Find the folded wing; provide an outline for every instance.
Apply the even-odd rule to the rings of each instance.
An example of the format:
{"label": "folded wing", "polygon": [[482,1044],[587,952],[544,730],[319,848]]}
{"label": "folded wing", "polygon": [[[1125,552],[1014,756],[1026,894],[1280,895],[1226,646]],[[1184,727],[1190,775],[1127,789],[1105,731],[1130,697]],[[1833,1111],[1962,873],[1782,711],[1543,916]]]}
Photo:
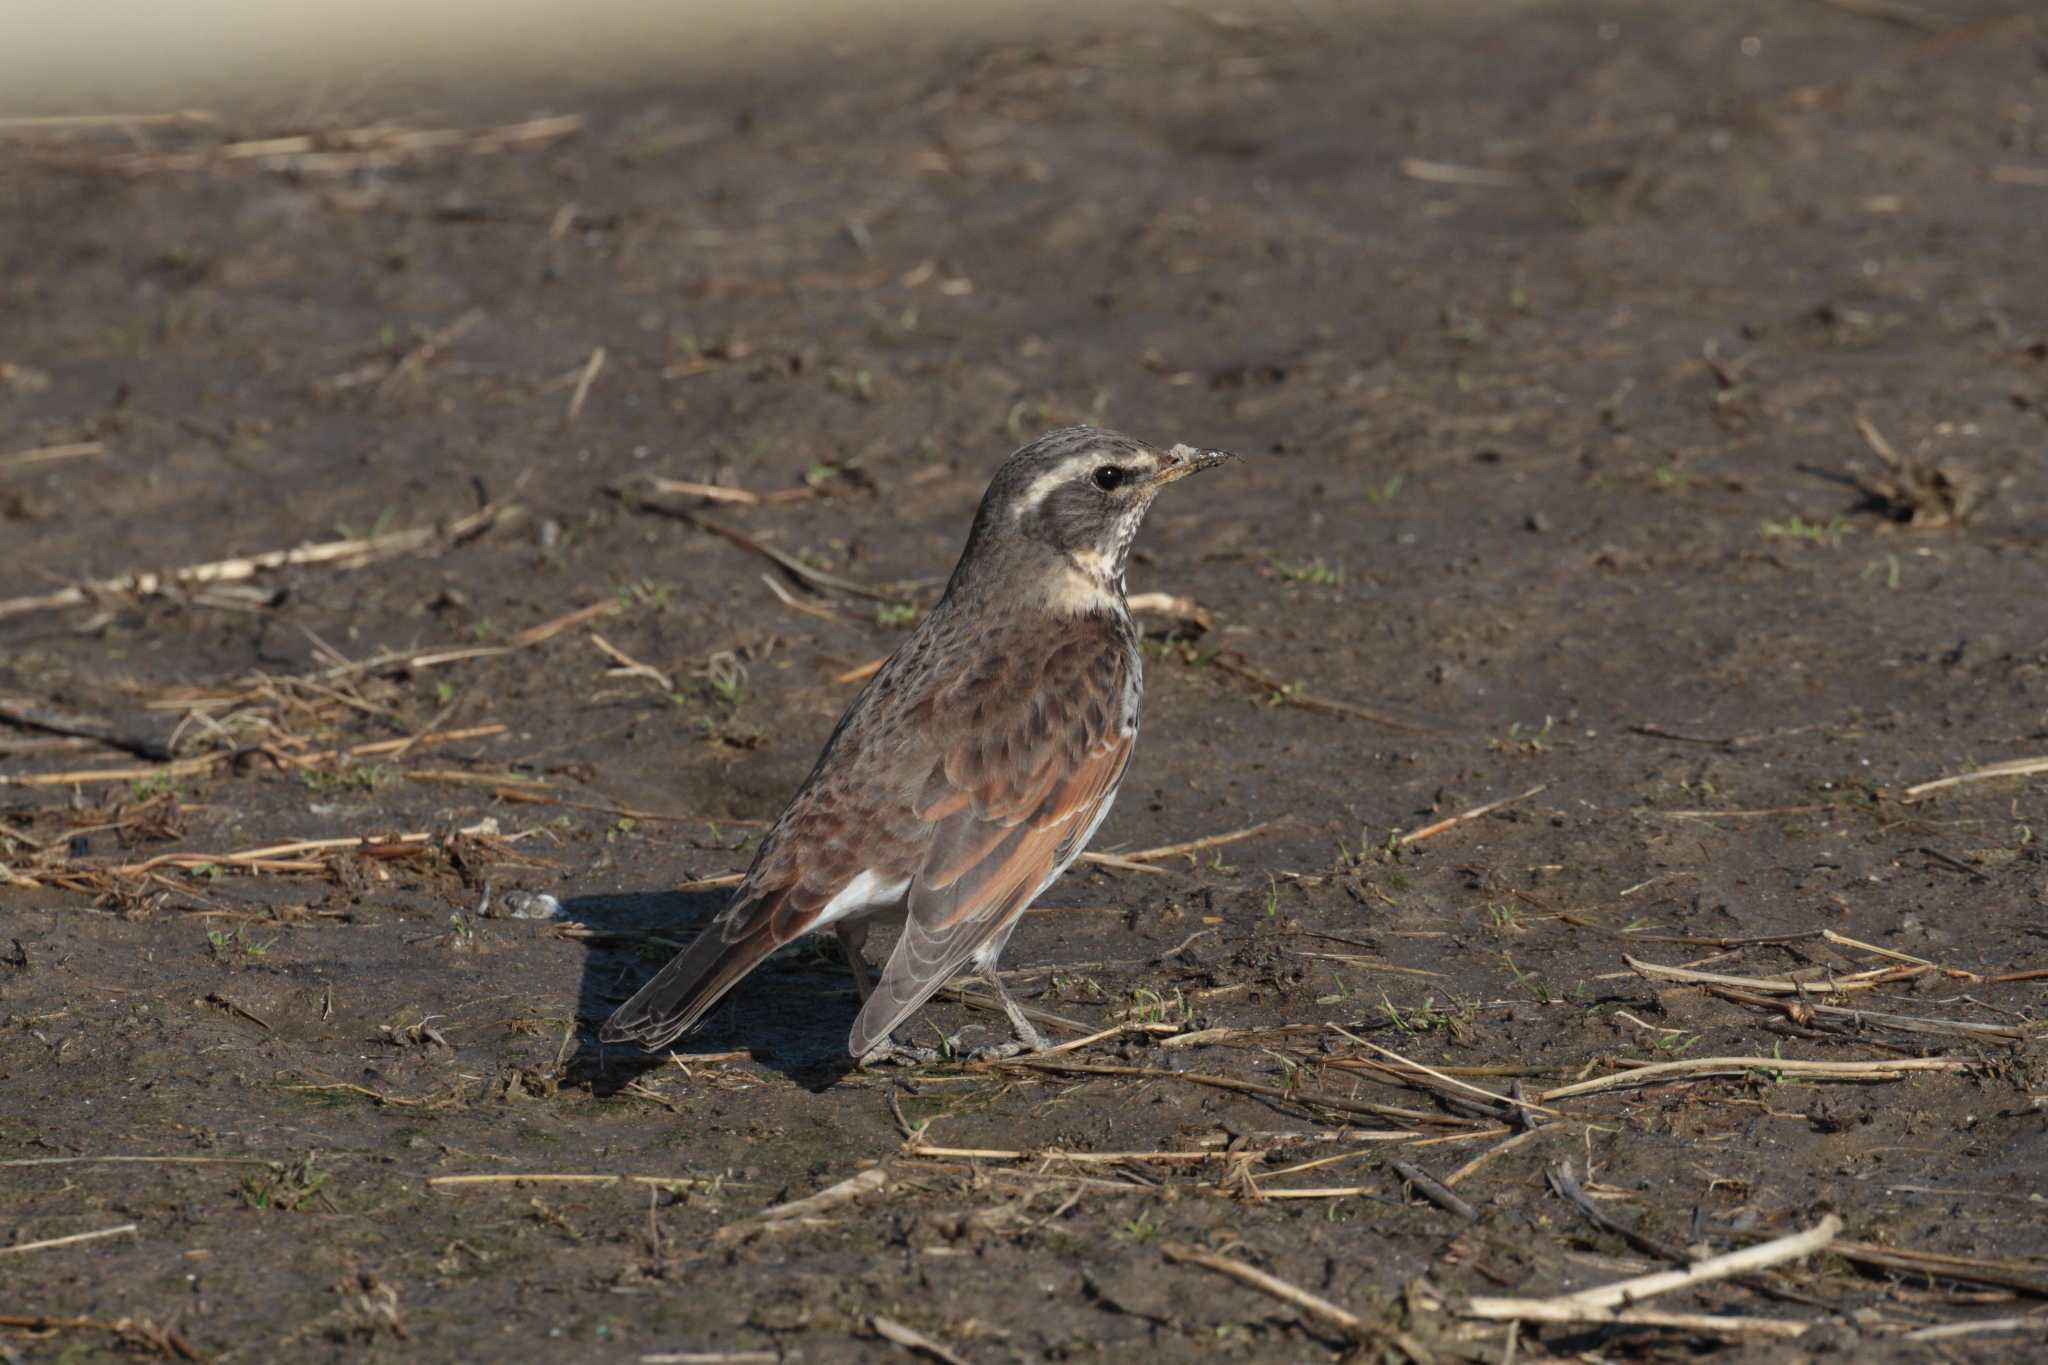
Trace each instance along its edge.
{"label": "folded wing", "polygon": [[1030,903],[1078,856],[1104,816],[1126,769],[1135,739],[1135,658],[1121,632],[1105,621],[1101,630],[1081,631],[1030,666],[1029,655],[1009,654],[1004,666],[970,675],[935,699],[934,725],[957,738],[931,766],[915,808],[931,825],[930,843],[909,885],[906,926],[853,1030],[849,1048],[858,1057],[883,1040],[977,953],[990,963]]}

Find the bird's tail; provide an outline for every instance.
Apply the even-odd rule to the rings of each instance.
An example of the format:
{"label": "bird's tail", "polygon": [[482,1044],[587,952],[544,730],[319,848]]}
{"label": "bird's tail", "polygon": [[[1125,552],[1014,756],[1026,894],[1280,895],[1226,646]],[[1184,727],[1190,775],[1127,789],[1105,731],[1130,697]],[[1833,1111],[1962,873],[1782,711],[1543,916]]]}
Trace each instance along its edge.
{"label": "bird's tail", "polygon": [[649,1051],[665,1047],[692,1026],[779,945],[776,936],[764,925],[738,939],[727,941],[721,924],[714,923],[624,1004],[603,1025],[599,1038],[608,1043],[636,1042]]}

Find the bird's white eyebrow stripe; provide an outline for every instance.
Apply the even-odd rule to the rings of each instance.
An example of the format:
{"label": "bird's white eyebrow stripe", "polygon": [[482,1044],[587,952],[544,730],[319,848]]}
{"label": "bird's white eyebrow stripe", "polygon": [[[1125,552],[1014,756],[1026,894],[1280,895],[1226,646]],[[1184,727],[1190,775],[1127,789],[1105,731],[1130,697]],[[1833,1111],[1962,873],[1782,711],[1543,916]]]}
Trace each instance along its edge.
{"label": "bird's white eyebrow stripe", "polygon": [[1067,458],[1058,466],[1041,474],[1025,489],[1023,497],[1016,503],[1016,515],[1021,516],[1026,510],[1038,507],[1053,489],[1063,483],[1070,481],[1083,471],[1091,468],[1104,458],[1103,452],[1093,449]]}

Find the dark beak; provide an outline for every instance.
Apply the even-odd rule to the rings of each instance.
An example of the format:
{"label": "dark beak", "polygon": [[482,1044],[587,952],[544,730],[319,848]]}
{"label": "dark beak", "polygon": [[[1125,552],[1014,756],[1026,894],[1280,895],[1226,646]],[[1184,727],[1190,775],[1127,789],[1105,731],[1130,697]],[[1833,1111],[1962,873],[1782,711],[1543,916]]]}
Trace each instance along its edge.
{"label": "dark beak", "polygon": [[1199,449],[1183,444],[1176,444],[1166,454],[1168,462],[1149,482],[1154,487],[1160,487],[1234,458],[1234,453],[1225,451]]}

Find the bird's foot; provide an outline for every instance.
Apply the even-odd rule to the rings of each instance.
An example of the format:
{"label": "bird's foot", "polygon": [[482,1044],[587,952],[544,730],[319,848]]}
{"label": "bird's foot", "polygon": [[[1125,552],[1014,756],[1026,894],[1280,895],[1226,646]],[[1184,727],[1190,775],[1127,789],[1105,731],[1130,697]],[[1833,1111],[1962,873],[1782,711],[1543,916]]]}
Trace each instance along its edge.
{"label": "bird's foot", "polygon": [[981,1046],[965,1054],[964,1060],[971,1063],[1000,1061],[1022,1055],[1032,1055],[1045,1050],[1042,1042],[1037,1045],[1014,1039],[1009,1041]]}
{"label": "bird's foot", "polygon": [[926,1065],[942,1060],[942,1054],[936,1049],[899,1043],[892,1038],[879,1043],[857,1059],[857,1068],[864,1071],[883,1066],[917,1066]]}

